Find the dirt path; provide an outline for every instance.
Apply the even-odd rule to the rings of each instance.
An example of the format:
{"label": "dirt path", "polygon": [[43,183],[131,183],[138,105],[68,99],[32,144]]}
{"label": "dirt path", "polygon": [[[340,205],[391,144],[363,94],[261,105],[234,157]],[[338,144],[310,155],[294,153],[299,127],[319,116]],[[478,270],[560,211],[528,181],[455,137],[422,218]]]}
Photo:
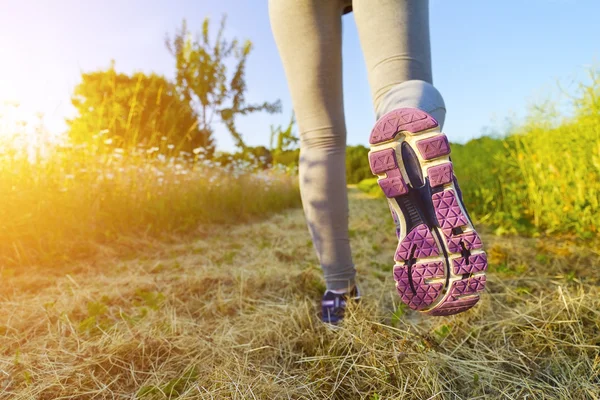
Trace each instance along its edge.
{"label": "dirt path", "polygon": [[161,246],[154,251],[125,261],[109,257],[62,271],[61,267],[33,274],[3,273],[0,332],[3,336],[0,363],[0,398],[41,398],[182,398],[306,398],[367,399],[400,398],[522,398],[528,394],[536,398],[600,398],[600,323],[598,287],[597,256],[563,243],[517,238],[501,238],[482,233],[492,262],[488,290],[475,310],[450,318],[424,318],[400,305],[391,275],[392,259],[396,244],[385,201],[370,198],[351,188],[351,239],[364,300],[342,329],[331,331],[321,325],[315,315],[323,284],[301,210],[292,210],[263,221],[241,226],[203,227],[195,240]]}

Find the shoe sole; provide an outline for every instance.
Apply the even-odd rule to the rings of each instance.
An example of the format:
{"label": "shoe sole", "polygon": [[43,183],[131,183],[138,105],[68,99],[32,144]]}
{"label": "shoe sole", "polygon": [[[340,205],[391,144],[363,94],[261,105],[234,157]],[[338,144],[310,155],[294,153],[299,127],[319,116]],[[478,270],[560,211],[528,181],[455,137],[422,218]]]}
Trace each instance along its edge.
{"label": "shoe sole", "polygon": [[486,254],[482,249],[482,243],[471,222],[462,202],[460,189],[453,172],[448,139],[440,130],[437,121],[427,113],[414,108],[401,108],[384,115],[376,124],[371,133],[369,159],[371,171],[378,176],[378,182],[400,224],[398,236],[399,243],[395,255],[394,277],[399,295],[410,308],[426,314],[439,316],[456,314],[468,310],[479,301],[479,293],[485,288],[487,264]]}

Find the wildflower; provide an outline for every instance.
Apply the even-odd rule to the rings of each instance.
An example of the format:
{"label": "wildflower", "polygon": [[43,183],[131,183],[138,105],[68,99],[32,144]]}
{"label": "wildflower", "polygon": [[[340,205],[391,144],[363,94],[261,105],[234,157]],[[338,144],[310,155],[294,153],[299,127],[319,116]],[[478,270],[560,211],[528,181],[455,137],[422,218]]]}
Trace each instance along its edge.
{"label": "wildflower", "polygon": [[104,144],[109,145],[113,143],[113,139],[111,138],[104,140]]}
{"label": "wildflower", "polygon": [[170,144],[166,147],[170,150],[174,149],[175,146],[172,144]]}

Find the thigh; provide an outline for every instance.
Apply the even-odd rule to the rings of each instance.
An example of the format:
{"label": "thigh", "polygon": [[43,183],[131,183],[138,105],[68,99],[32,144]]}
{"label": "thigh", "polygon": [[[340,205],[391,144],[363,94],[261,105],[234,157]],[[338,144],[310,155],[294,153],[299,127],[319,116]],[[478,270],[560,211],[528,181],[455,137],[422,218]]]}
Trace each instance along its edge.
{"label": "thigh", "polygon": [[342,82],[341,25],[341,18],[344,2],[340,0],[269,0],[269,12],[273,34],[283,63],[301,135],[306,132],[338,126],[344,126],[343,117]]}
{"label": "thigh", "polygon": [[395,85],[410,80],[420,80],[432,83],[431,59],[429,29],[429,13],[428,0],[353,0],[353,7],[354,15],[365,60],[373,99],[376,106],[388,90]]}

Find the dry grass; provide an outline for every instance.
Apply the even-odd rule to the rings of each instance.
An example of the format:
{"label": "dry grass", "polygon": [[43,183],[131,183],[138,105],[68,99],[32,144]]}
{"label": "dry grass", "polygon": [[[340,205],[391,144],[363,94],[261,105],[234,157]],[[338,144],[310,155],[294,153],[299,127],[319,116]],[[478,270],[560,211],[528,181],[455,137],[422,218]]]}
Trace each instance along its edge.
{"label": "dry grass", "polygon": [[491,259],[489,288],[477,309],[453,318],[425,318],[402,307],[394,293],[390,262],[395,244],[385,202],[351,191],[352,243],[365,299],[339,330],[331,331],[318,322],[316,303],[322,291],[322,282],[300,209],[288,211],[263,222],[233,226],[204,226],[191,242],[167,244],[128,260],[106,257],[88,262],[2,276],[0,328],[3,337],[0,364],[0,398],[61,398],[300,399],[493,399],[600,399],[600,312],[598,254],[569,244],[537,239],[500,238],[484,233]]}

